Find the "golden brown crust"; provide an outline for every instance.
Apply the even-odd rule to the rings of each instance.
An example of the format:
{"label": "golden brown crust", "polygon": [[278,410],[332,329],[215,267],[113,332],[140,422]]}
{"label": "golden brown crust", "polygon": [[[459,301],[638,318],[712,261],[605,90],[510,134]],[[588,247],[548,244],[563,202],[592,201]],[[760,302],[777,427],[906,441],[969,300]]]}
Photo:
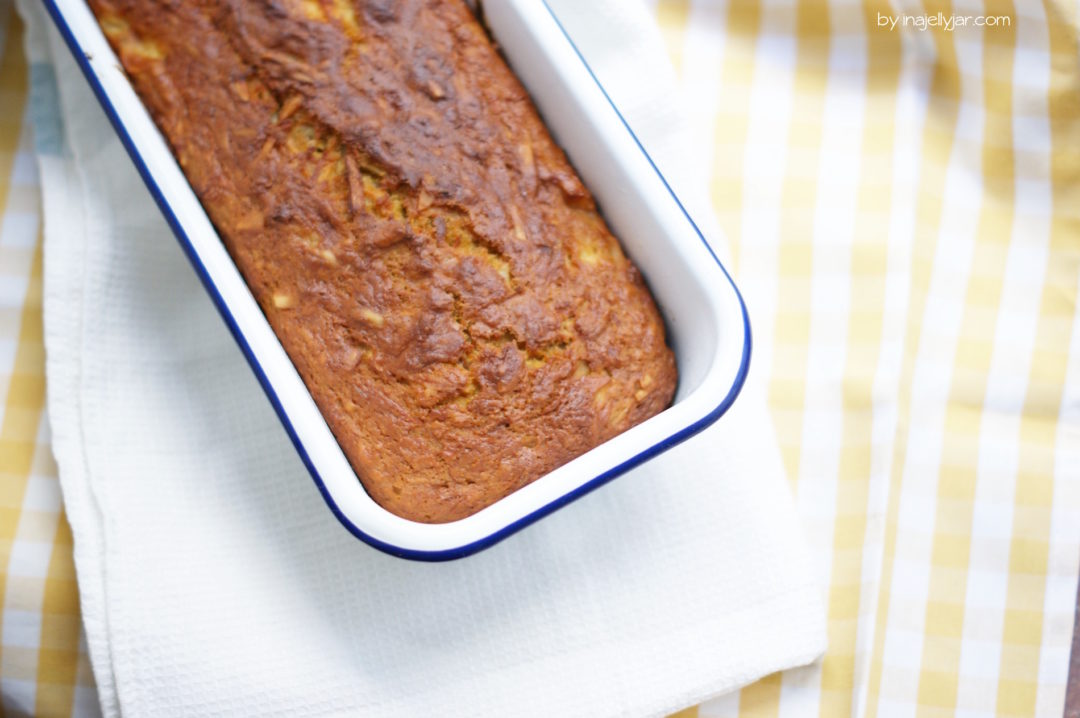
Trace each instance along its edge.
{"label": "golden brown crust", "polygon": [[408,0],[89,0],[102,27],[347,456],[374,500],[398,515],[424,522],[445,522],[469,515],[668,406],[677,381],[660,317],[641,278],[599,216],[592,199],[550,137],[525,93],[463,2]]}

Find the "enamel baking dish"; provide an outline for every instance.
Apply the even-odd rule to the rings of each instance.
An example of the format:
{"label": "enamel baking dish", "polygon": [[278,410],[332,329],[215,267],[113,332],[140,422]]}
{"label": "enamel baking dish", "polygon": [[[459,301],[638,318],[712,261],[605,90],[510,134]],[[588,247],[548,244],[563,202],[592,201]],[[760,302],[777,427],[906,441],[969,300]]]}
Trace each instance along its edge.
{"label": "enamel baking dish", "polygon": [[356,537],[388,553],[413,559],[442,560],[466,556],[490,545],[691,436],[718,419],[734,402],[749,368],[751,337],[747,313],[735,285],[549,8],[540,0],[484,0],[484,15],[495,38],[537,104],[547,124],[595,196],[609,224],[647,280],[664,317],[681,378],[673,406],[474,515],[447,524],[424,524],[403,519],[383,509],[368,496],[235,266],[161,136],[122,71],[85,0],[46,0],[46,5],[153,196],[247,358],[332,513]]}

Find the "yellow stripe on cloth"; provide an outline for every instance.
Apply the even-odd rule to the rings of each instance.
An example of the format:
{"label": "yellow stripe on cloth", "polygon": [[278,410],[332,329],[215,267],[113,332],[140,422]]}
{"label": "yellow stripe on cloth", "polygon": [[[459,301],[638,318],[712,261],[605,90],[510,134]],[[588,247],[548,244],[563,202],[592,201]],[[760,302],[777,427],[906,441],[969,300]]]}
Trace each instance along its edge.
{"label": "yellow stripe on cloth", "polygon": [[[34,451],[38,416],[43,403],[41,373],[38,369],[41,359],[40,305],[29,306],[20,299],[19,305],[6,307],[19,319],[11,326],[14,349],[5,360],[0,386],[4,400],[4,411],[0,423],[0,567],[0,597],[6,597],[11,584],[9,577],[25,490]],[[0,100],[6,110],[0,114],[0,217],[10,210],[9,201],[12,191],[10,179],[21,135],[21,121],[27,93],[27,71],[21,48],[21,27],[9,19],[0,62]],[[9,638],[3,633],[8,621],[0,622],[0,677],[27,676],[33,674],[24,658],[29,653],[23,645],[9,646]],[[18,577],[14,584],[18,588],[23,577]]]}
{"label": "yellow stripe on cloth", "polygon": [[[1045,704],[1039,707],[1041,648],[1047,637],[1042,632],[1046,582],[1040,579],[1048,573],[1055,475],[1076,481],[1077,466],[1058,466],[1057,420],[1061,413],[1062,391],[1068,370],[1070,338],[1067,328],[1074,323],[1080,268],[1080,196],[1080,90],[1076,80],[1078,51],[1075,18],[1068,9],[1050,4],[1048,21],[1050,60],[1048,106],[1052,154],[1048,157],[1053,215],[1049,230],[1049,252],[1036,322],[1033,354],[1019,426],[1020,445],[1009,554],[1009,570],[996,707],[1000,716],[1030,716],[1039,708],[1051,711],[1064,696],[1064,690],[1043,689]],[[1055,637],[1067,641],[1067,635]]]}

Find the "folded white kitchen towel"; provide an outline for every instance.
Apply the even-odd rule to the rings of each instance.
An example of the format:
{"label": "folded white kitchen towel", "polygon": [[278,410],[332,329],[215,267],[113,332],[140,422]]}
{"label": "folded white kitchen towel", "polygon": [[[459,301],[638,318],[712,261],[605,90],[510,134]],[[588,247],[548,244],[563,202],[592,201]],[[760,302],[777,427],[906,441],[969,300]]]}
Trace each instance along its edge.
{"label": "folded white kitchen towel", "polygon": [[[760,390],[753,379],[727,416],[700,435],[479,555],[439,565],[391,558],[357,541],[338,524],[325,505],[255,380],[38,2],[21,1],[35,77],[34,96],[45,210],[45,320],[49,409],[65,504],[75,539],[75,556],[88,643],[105,715],[192,715],[561,716],[663,715],[727,691],[771,672],[812,661],[824,650],[824,611]],[[644,8],[628,0],[550,2],[644,142],[682,191],[722,253],[694,168],[661,41]]]}

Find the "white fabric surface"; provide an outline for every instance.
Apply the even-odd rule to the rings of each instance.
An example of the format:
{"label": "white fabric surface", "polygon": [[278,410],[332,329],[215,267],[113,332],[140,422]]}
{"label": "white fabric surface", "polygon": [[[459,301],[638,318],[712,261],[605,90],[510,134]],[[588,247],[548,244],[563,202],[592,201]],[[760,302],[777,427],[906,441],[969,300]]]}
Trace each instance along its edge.
{"label": "white fabric surface", "polygon": [[[45,321],[49,409],[67,513],[75,536],[75,557],[88,644],[105,715],[362,714],[384,716],[564,716],[663,715],[779,670],[811,661],[824,651],[824,613],[761,394],[753,379],[730,413],[703,434],[479,555],[446,564],[413,563],[384,555],[352,538],[329,513],[269,405],[80,75],[37,3],[23,0],[31,60],[54,63],[65,126],[65,152],[41,157],[45,212]],[[708,227],[698,191],[659,37],[642,7],[618,0],[580,4],[565,0],[552,4],[639,134]]]}

